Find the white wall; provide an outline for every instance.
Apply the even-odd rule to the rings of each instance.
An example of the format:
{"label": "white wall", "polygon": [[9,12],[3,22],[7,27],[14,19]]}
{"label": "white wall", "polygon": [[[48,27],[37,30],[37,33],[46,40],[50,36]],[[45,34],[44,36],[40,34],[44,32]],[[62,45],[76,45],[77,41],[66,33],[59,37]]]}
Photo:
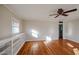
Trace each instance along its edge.
{"label": "white wall", "polygon": [[14,17],[20,21],[20,26],[21,24],[20,28],[20,32],[22,32],[22,20],[21,20],[17,17],[5,7],[2,5],[0,5],[0,38],[2,38],[7,37],[12,35],[12,18],[10,17]]}
{"label": "white wall", "polygon": [[[52,21],[26,21],[26,29],[25,30],[27,34],[28,39],[33,39],[32,34],[31,36],[30,30],[32,30],[33,29],[38,31],[39,33],[39,38],[37,39],[45,39],[46,36],[48,36],[52,37],[53,40],[58,38],[58,21],[57,23]],[[35,38],[34,37],[34,39],[35,39]]]}
{"label": "white wall", "polygon": [[[51,36],[52,38],[52,40],[57,39],[58,39],[58,22],[48,21],[26,21],[25,24],[25,31],[27,34],[27,39],[36,39],[34,38],[33,38],[30,32],[31,29],[33,29],[37,30],[40,34],[39,38],[37,39],[45,39],[46,36]],[[79,20],[73,20],[65,22],[63,24],[63,33],[64,39],[68,39],[76,42],[79,42],[79,25],[78,27],[79,23]]]}
{"label": "white wall", "polygon": [[67,29],[68,33],[67,31],[68,35],[68,39],[70,39],[74,41],[79,42],[79,19],[74,19],[76,20],[69,21],[68,24],[68,31]]}

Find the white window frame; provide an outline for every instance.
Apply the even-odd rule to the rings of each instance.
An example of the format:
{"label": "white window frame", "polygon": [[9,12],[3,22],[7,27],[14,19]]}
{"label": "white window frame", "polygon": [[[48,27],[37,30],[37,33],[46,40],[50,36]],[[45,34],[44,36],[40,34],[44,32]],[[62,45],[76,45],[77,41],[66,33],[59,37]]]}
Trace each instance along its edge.
{"label": "white window frame", "polygon": [[16,34],[20,33],[20,21],[17,19],[13,17],[12,18],[12,34]]}

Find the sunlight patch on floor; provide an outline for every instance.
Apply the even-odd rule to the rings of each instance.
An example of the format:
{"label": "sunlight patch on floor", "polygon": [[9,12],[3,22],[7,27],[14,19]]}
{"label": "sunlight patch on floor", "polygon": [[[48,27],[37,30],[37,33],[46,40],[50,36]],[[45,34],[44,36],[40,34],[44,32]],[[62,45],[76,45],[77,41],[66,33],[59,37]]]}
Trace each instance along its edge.
{"label": "sunlight patch on floor", "polygon": [[44,41],[45,44],[47,44],[51,42],[53,40],[48,40]]}
{"label": "sunlight patch on floor", "polygon": [[68,46],[72,48],[74,53],[76,54],[74,55],[79,55],[79,51],[76,47],[75,49],[74,46],[72,44],[68,43],[67,44]]}
{"label": "sunlight patch on floor", "polygon": [[75,54],[75,55],[79,55],[79,50],[76,48],[74,48],[73,51]]}
{"label": "sunlight patch on floor", "polygon": [[74,47],[72,44],[68,43],[67,44],[68,46],[72,48]]}
{"label": "sunlight patch on floor", "polygon": [[33,44],[32,49],[35,50],[38,48],[38,44],[36,43],[37,44]]}
{"label": "sunlight patch on floor", "polygon": [[52,38],[50,36],[46,36],[46,41],[44,43],[46,44],[52,41]]}

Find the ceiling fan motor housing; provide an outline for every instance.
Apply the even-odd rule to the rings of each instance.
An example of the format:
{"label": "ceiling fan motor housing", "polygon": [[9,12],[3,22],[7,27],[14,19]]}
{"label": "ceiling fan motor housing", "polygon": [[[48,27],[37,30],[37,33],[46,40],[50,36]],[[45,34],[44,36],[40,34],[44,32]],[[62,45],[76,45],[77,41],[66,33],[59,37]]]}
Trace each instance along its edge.
{"label": "ceiling fan motor housing", "polygon": [[63,12],[63,9],[61,8],[59,9],[58,9],[57,13],[60,14],[64,13]]}

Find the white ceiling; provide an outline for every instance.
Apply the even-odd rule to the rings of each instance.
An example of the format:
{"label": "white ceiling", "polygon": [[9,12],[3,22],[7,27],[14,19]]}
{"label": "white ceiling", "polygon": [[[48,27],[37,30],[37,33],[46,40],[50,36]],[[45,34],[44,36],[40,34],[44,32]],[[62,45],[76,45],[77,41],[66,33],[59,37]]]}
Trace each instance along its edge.
{"label": "white ceiling", "polygon": [[[27,20],[47,20],[45,21],[50,20],[51,22],[51,20],[55,21],[60,20],[71,20],[78,19],[79,17],[79,4],[8,4],[10,5],[5,5],[5,6],[18,16],[22,19]],[[68,10],[76,8],[78,9],[76,12],[68,13],[69,16],[66,17],[62,16],[57,17],[59,18],[54,18],[54,16],[50,17],[49,18],[49,14],[53,13],[53,14],[57,12],[55,11],[59,8],[63,8],[64,10]]]}

